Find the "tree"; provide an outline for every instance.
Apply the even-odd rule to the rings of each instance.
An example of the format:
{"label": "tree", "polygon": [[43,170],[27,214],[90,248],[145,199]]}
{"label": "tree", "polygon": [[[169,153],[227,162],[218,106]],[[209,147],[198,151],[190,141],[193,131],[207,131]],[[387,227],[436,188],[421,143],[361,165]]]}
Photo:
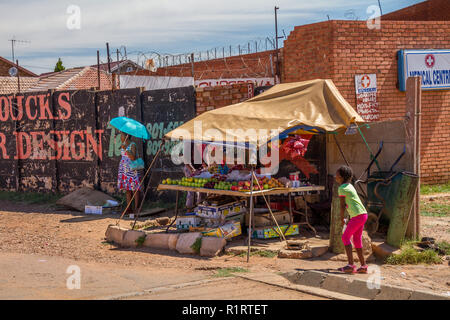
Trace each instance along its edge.
{"label": "tree", "polygon": [[57,72],[59,72],[65,70],[65,68],[62,64],[62,62],[61,58],[59,58],[57,63],[56,63],[54,71]]}

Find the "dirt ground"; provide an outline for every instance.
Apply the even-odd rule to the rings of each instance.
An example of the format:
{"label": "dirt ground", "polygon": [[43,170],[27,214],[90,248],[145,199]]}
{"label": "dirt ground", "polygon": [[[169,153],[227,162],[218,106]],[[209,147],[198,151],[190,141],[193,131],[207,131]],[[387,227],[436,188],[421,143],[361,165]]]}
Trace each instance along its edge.
{"label": "dirt ground", "polygon": [[[174,251],[159,250],[146,248],[132,249],[122,249],[110,244],[105,241],[105,232],[109,224],[116,224],[118,215],[98,216],[86,215],[79,212],[64,210],[57,210],[53,207],[42,205],[29,205],[0,200],[0,252],[9,253],[36,254],[68,258],[85,262],[93,262],[119,266],[140,267],[150,266],[173,271],[202,271],[228,267],[240,267],[259,272],[280,272],[296,270],[334,270],[346,263],[338,261],[329,261],[331,253],[318,258],[305,260],[272,258],[252,256],[248,264],[245,257],[224,255],[212,258],[206,258],[197,256],[181,255]],[[450,269],[447,261],[439,265],[398,266],[380,265],[383,283],[446,294],[450,291]],[[448,239],[450,227],[450,217],[422,217],[423,235],[431,236],[440,239]],[[129,227],[131,220],[121,220],[121,226]],[[353,275],[357,277],[366,278],[371,275]]]}

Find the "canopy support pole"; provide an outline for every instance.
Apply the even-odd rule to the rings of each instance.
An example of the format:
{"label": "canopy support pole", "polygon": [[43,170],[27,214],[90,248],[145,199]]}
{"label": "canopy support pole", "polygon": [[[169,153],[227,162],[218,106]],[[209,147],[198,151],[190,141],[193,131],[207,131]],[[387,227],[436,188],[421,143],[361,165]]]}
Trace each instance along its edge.
{"label": "canopy support pole", "polygon": [[[149,180],[145,191],[143,196],[135,218],[134,223],[132,227],[133,230],[135,226],[137,221],[137,220],[140,216],[141,211],[148,191],[151,183],[151,179],[153,172],[150,175]],[[165,144],[165,140],[163,139],[162,143],[161,143],[159,148],[150,165],[145,175],[142,180],[143,183],[144,181],[146,176],[153,166],[156,160],[159,156],[160,152]],[[136,191],[139,192],[139,190]]]}
{"label": "canopy support pole", "polygon": [[[271,216],[277,227],[279,232],[280,232],[280,242],[285,241],[286,243],[286,239],[274,216],[269,203],[266,198],[264,194],[262,194],[262,196],[264,199]],[[258,185],[260,191],[261,189],[261,187],[255,173],[253,172],[252,176],[252,180],[254,177]],[[290,208],[290,212],[291,220],[292,220],[292,211]],[[289,194],[289,200],[290,198],[290,192]],[[290,221],[291,224],[293,222],[291,221]]]}
{"label": "canopy support pole", "polygon": [[[249,262],[250,252],[251,241],[252,229],[253,211],[254,211],[253,206],[253,185],[252,180],[251,185],[250,204],[249,222],[248,235],[248,246],[247,259],[247,263]],[[252,164],[251,175],[251,176],[253,180],[254,171],[254,167]]]}

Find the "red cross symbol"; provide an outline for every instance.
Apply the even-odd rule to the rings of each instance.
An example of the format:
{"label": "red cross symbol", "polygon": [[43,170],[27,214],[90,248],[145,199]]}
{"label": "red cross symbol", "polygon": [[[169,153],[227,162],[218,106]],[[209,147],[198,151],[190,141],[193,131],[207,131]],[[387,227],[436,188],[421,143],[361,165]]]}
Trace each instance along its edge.
{"label": "red cross symbol", "polygon": [[435,58],[433,54],[428,54],[425,58],[425,63],[427,67],[432,68],[435,64]]}
{"label": "red cross symbol", "polygon": [[363,88],[368,88],[370,84],[370,80],[369,76],[365,75],[364,75],[361,80],[361,85],[362,83]]}

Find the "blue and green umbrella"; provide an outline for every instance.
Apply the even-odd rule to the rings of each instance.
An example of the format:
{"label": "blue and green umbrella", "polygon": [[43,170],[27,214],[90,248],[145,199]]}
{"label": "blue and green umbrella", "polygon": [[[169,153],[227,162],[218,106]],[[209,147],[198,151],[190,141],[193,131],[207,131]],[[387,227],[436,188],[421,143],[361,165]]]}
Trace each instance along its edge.
{"label": "blue and green umbrella", "polygon": [[111,118],[110,124],[114,127],[120,131],[135,137],[145,139],[147,140],[150,139],[150,135],[147,130],[145,126],[141,123],[133,119],[126,117],[117,117],[112,119]]}

